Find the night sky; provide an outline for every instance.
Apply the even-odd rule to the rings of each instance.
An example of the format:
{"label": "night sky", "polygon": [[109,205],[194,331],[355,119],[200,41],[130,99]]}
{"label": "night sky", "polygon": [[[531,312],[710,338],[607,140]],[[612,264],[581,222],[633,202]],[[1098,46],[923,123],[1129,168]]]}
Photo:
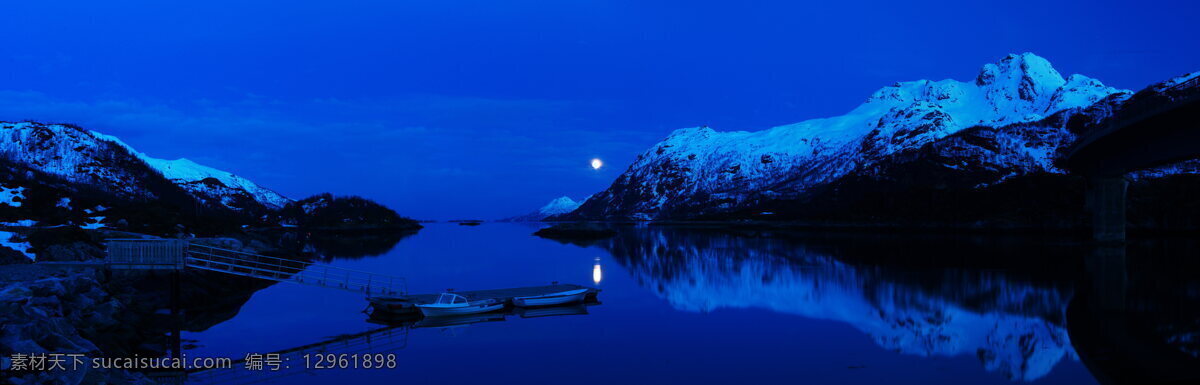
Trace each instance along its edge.
{"label": "night sky", "polygon": [[[677,128],[707,125],[719,130],[751,130],[848,112],[878,88],[900,81],[923,79],[973,79],[981,66],[1011,53],[1032,52],[1049,59],[1064,76],[1079,72],[1116,87],[1134,89],[1200,68],[1194,22],[1200,3],[1144,1],[860,2],[544,1],[207,1],[200,2],[124,1],[5,1],[0,38],[0,119],[68,122],[117,136],[151,156],[172,159],[182,157],[242,175],[295,199],[323,191],[366,196],[419,219],[496,218],[528,212],[561,195],[577,198],[602,190],[641,152]],[[594,156],[605,160],[606,167],[594,172],[588,165]]]}

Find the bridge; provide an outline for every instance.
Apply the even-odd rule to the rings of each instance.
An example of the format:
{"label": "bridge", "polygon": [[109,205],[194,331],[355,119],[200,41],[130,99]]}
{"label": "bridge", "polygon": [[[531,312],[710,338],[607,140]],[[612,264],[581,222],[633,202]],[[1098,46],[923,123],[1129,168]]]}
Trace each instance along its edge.
{"label": "bridge", "polygon": [[407,282],[405,278],[349,269],[323,264],[251,253],[211,246],[179,239],[109,239],[107,246],[108,255],[103,264],[110,269],[167,270],[195,269],[280,282],[288,282],[355,292],[370,296],[402,296],[407,294]]}
{"label": "bridge", "polygon": [[1059,165],[1073,173],[1085,176],[1088,180],[1086,205],[1092,216],[1093,237],[1100,242],[1119,242],[1125,239],[1125,205],[1128,182],[1125,175],[1133,171],[1200,157],[1200,75],[1173,83],[1138,92],[1126,102],[1102,125],[1082,135],[1065,153]]}

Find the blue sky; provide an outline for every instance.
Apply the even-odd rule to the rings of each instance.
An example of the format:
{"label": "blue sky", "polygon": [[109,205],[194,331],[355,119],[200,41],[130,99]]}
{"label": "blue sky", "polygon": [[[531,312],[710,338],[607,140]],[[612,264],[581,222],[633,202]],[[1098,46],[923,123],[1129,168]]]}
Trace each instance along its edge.
{"label": "blue sky", "polygon": [[[973,79],[981,65],[1014,52],[1033,52],[1049,59],[1061,73],[1082,73],[1117,87],[1134,89],[1200,68],[1192,18],[1200,8],[1195,2],[1035,1],[978,2],[618,1],[372,1],[278,2],[213,0],[193,3],[138,1],[6,3],[0,7],[7,19],[0,40],[0,119],[70,122],[120,137],[153,157],[189,159],[237,173],[294,198],[326,191],[367,196],[420,219],[495,218],[529,211],[560,195],[579,197],[604,189],[637,155],[676,128],[707,125],[719,130],[751,130],[847,112],[878,88],[904,79]],[[593,156],[604,159],[609,166],[597,172],[587,166]]]}

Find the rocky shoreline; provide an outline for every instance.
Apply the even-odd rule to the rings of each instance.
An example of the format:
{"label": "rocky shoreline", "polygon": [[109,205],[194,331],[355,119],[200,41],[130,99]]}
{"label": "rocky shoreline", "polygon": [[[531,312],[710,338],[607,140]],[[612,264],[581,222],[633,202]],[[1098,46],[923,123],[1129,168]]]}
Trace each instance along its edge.
{"label": "rocky shoreline", "polygon": [[[162,272],[114,271],[85,267],[47,265],[34,263],[11,263],[0,266],[0,356],[10,359],[15,354],[81,354],[88,359],[99,357],[163,357],[170,350],[167,335],[181,330],[200,331],[231,318],[253,293],[274,283],[201,271]],[[74,370],[67,364],[65,370],[4,373],[13,384],[82,384],[89,383],[155,384],[155,380],[145,374],[119,369],[89,369],[83,364]],[[106,238],[129,237],[129,233],[88,232],[96,241],[74,239],[39,249],[38,258],[45,261],[65,260],[86,261],[104,258],[98,242]],[[238,238],[209,238],[192,240],[222,247],[259,253],[277,253],[282,250],[267,240],[245,235]],[[172,286],[177,284],[178,291],[172,293]]]}
{"label": "rocky shoreline", "polygon": [[[101,273],[97,271],[69,271],[32,265],[7,266],[0,273],[6,279],[17,276],[37,279],[7,282],[0,292],[0,322],[4,325],[0,332],[0,353],[7,357],[17,354],[81,354],[90,357],[108,353],[87,337],[96,337],[100,332],[118,327],[121,314],[128,306],[107,290]],[[85,369],[73,370],[72,366],[66,366],[66,370],[21,373],[13,371],[12,383],[19,384],[61,383],[67,384],[102,383],[154,384],[142,374],[118,370],[89,370]]]}

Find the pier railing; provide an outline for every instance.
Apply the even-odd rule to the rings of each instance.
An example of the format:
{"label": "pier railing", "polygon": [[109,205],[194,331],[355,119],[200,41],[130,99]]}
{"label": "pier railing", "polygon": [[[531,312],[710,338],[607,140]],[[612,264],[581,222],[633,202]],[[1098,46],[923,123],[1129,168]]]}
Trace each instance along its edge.
{"label": "pier railing", "polygon": [[404,295],[407,291],[406,279],[397,277],[337,267],[329,265],[249,253],[193,243],[187,246],[185,260],[188,267],[256,278],[285,282],[292,282],[359,292],[369,295]]}
{"label": "pier railing", "polygon": [[184,251],[188,245],[187,241],[175,239],[110,239],[107,244],[107,255],[105,263],[111,267],[116,268],[145,269],[175,269],[182,268],[184,264]]}
{"label": "pier railing", "polygon": [[244,252],[175,239],[110,239],[107,243],[108,255],[104,263],[112,268],[137,269],[173,269],[192,268],[282,282],[290,282],[357,292],[372,296],[398,296],[407,294],[407,280],[399,277],[337,267],[330,265]]}

